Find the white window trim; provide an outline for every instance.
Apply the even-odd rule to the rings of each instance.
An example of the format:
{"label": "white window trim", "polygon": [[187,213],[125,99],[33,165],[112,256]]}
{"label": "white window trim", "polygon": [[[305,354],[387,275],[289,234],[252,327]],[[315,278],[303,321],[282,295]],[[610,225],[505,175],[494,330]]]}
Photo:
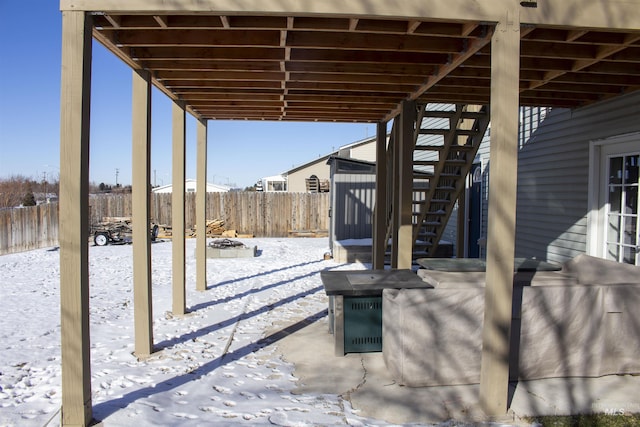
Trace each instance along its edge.
{"label": "white window trim", "polygon": [[602,240],[604,236],[604,225],[605,207],[600,204],[606,190],[601,178],[606,164],[603,160],[603,156],[607,156],[609,152],[608,148],[614,145],[637,143],[640,139],[640,132],[634,132],[615,136],[604,139],[590,141],[589,154],[588,201],[586,251],[588,255],[605,258],[605,248]]}

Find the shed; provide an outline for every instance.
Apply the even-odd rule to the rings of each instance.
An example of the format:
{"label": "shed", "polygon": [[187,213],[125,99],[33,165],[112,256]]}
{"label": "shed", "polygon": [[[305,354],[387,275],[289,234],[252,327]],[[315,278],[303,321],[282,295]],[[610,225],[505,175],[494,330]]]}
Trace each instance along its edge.
{"label": "shed", "polygon": [[372,238],[373,210],[375,198],[375,163],[335,156],[330,156],[327,161],[330,168],[330,177],[331,199],[329,231],[330,247],[333,247],[333,242],[348,239],[368,239]]}

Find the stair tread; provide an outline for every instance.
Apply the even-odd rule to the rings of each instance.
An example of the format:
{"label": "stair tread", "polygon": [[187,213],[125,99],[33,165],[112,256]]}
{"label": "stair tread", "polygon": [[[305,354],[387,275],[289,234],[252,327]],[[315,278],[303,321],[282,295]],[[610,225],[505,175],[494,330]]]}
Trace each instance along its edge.
{"label": "stair tread", "polygon": [[[429,128],[422,128],[418,130],[420,135],[445,135],[453,131],[451,129]],[[479,132],[475,129],[455,129],[455,132],[460,135],[474,135]]]}
{"label": "stair tread", "polygon": [[[451,118],[456,114],[456,110],[425,110],[422,117],[435,118]],[[487,113],[481,112],[477,112],[465,111],[461,113],[461,117],[467,119],[476,119],[485,117]]]}
{"label": "stair tread", "polygon": [[421,237],[435,237],[438,235],[435,233],[429,232],[431,233],[419,233],[418,235],[419,239]]}
{"label": "stair tread", "polygon": [[[445,147],[442,145],[417,145],[414,147],[414,151],[442,151]],[[461,145],[453,144],[450,146],[450,150],[459,151],[470,151],[475,149],[476,147],[472,145]]]}
{"label": "stair tread", "polygon": [[414,150],[423,151],[441,151],[444,147],[440,145],[436,146],[437,145],[416,145],[414,148]]}

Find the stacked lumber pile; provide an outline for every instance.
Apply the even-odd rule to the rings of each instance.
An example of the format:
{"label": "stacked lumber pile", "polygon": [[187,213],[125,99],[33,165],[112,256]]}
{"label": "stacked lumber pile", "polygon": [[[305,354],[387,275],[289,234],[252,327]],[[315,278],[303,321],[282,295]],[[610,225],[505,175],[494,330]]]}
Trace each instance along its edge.
{"label": "stacked lumber pile", "polygon": [[224,226],[224,220],[218,219],[213,220],[206,220],[206,236],[218,236],[223,234],[226,230]]}
{"label": "stacked lumber pile", "polygon": [[172,228],[170,225],[162,224],[158,224],[159,228],[159,231],[158,238],[162,239],[163,238],[171,238],[172,236]]}
{"label": "stacked lumber pile", "polygon": [[[206,237],[229,237],[234,238],[238,237],[245,238],[253,238],[254,234],[240,234],[234,229],[227,230],[224,226],[224,220],[218,219],[214,220],[206,220]],[[197,236],[197,225],[195,225],[191,228],[186,230],[186,237],[193,238]],[[171,227],[163,229],[167,233],[166,237],[171,237]],[[160,229],[163,230],[162,225]]]}
{"label": "stacked lumber pile", "polygon": [[103,223],[131,223],[133,219],[129,216],[125,216],[127,217],[103,217],[102,222]]}
{"label": "stacked lumber pile", "polygon": [[328,230],[319,230],[315,229],[317,230],[289,230],[289,237],[312,237],[316,238],[321,237],[328,237]]}
{"label": "stacked lumber pile", "polygon": [[[227,231],[224,226],[224,221],[220,219],[214,220],[206,220],[206,236],[208,237],[219,236],[223,236]],[[192,227],[186,231],[187,237],[196,237],[197,233],[197,224]]]}
{"label": "stacked lumber pile", "polygon": [[[213,220],[206,220],[206,237],[229,237],[233,238],[237,237],[241,237],[245,238],[254,237],[253,234],[238,234],[237,230],[233,229],[227,230],[224,225],[224,220],[218,219]],[[195,226],[186,234],[190,237],[194,237],[197,235],[196,226]]]}

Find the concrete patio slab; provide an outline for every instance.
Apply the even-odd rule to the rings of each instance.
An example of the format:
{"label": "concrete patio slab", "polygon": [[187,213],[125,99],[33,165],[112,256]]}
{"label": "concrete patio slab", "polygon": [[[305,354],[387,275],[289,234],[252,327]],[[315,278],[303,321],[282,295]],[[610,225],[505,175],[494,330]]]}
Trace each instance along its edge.
{"label": "concrete patio slab", "polygon": [[479,385],[467,385],[412,388],[397,385],[388,373],[381,353],[353,353],[337,358],[333,352],[333,336],[329,334],[327,320],[323,319],[299,330],[278,342],[278,350],[285,360],[295,365],[295,376],[299,378],[296,393],[324,393],[341,395],[348,399],[360,416],[382,420],[396,424],[429,424],[452,420],[481,424],[490,422],[494,425],[531,425],[523,417],[537,415],[568,415],[580,413],[595,413],[626,414],[640,412],[640,399],[636,394],[640,387],[640,377],[628,375],[591,378],[551,379],[521,382],[510,386],[512,398],[509,414],[499,419],[489,419],[482,412],[478,401]]}

